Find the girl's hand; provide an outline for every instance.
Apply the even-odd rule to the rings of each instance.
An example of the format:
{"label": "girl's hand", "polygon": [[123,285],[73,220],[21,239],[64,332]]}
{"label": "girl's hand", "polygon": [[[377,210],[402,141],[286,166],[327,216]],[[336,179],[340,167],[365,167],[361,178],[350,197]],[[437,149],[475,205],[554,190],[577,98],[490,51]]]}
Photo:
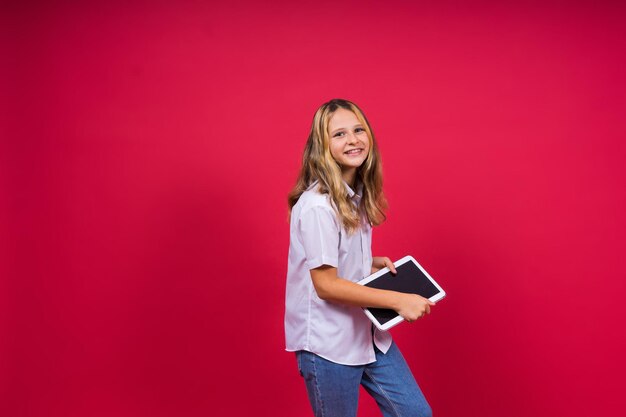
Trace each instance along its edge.
{"label": "girl's hand", "polygon": [[393,309],[409,323],[418,319],[431,312],[431,306],[436,305],[429,300],[416,294],[397,293],[397,306]]}
{"label": "girl's hand", "polygon": [[372,274],[378,271],[383,268],[387,267],[390,269],[391,273],[395,275],[397,272],[393,263],[388,257],[373,257],[372,260],[373,258],[371,273]]}

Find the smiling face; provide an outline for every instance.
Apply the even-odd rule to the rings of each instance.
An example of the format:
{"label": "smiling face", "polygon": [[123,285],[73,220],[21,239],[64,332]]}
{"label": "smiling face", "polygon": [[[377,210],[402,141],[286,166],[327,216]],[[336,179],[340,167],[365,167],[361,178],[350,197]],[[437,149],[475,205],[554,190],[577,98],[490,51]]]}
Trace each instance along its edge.
{"label": "smiling face", "polygon": [[329,145],[331,154],[335,160],[341,167],[343,179],[350,185],[353,186],[357,168],[366,160],[370,149],[370,140],[364,127],[353,112],[339,107],[333,114],[329,122],[328,130],[329,132]]}

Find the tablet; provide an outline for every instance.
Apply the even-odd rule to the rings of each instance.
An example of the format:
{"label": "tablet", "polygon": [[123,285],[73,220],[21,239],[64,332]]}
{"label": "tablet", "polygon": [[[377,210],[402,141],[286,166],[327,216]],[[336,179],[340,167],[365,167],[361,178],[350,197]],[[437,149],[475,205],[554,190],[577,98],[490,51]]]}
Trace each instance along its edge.
{"label": "tablet", "polygon": [[[446,293],[412,256],[406,256],[394,263],[397,273],[396,275],[392,275],[388,267],[382,269],[358,282],[359,284],[374,288],[397,291],[407,293],[415,293],[435,303],[445,297]],[[376,326],[379,330],[387,330],[405,320],[395,311],[390,309],[374,308],[364,308],[364,312]]]}

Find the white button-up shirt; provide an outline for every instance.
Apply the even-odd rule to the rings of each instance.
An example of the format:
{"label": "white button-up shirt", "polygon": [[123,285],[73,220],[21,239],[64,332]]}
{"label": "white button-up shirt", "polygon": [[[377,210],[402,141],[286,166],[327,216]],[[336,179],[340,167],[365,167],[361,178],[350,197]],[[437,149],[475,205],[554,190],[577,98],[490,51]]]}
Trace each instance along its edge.
{"label": "white button-up shirt", "polygon": [[[331,205],[329,194],[319,194],[316,180],[302,195],[292,209],[290,223],[290,239],[286,291],[285,333],[287,351],[307,350],[333,362],[348,365],[360,365],[375,362],[374,343],[385,354],[391,345],[391,335],[374,327],[361,308],[325,301],[319,298],[313,285],[310,270],[325,265],[337,267],[339,277],[355,282],[360,280],[371,273],[372,260],[371,245],[372,228],[364,214],[360,229],[350,235],[344,228]],[[344,180],[348,195],[358,207],[361,198],[362,186],[355,193]]]}

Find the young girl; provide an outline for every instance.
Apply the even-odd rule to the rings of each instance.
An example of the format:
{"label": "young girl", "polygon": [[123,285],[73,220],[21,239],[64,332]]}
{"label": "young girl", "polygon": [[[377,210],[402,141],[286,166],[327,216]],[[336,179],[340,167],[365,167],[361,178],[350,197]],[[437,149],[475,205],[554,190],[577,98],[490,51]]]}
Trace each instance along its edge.
{"label": "young girl", "polygon": [[353,102],[335,98],[320,107],[315,114],[303,157],[303,165],[296,185],[289,195],[290,221],[290,242],[287,277],[285,326],[286,350],[295,352],[299,371],[304,378],[309,399],[315,416],[356,417],[360,384],[375,399],[384,416],[431,416],[431,410],[402,355],[389,334],[376,329],[360,308],[364,306],[395,309],[408,323],[428,314],[433,303],[417,295],[370,288],[354,283],[384,267],[396,272],[388,257],[371,257],[371,228],[385,220],[386,201],[383,194],[381,160],[374,135],[364,114]]}

